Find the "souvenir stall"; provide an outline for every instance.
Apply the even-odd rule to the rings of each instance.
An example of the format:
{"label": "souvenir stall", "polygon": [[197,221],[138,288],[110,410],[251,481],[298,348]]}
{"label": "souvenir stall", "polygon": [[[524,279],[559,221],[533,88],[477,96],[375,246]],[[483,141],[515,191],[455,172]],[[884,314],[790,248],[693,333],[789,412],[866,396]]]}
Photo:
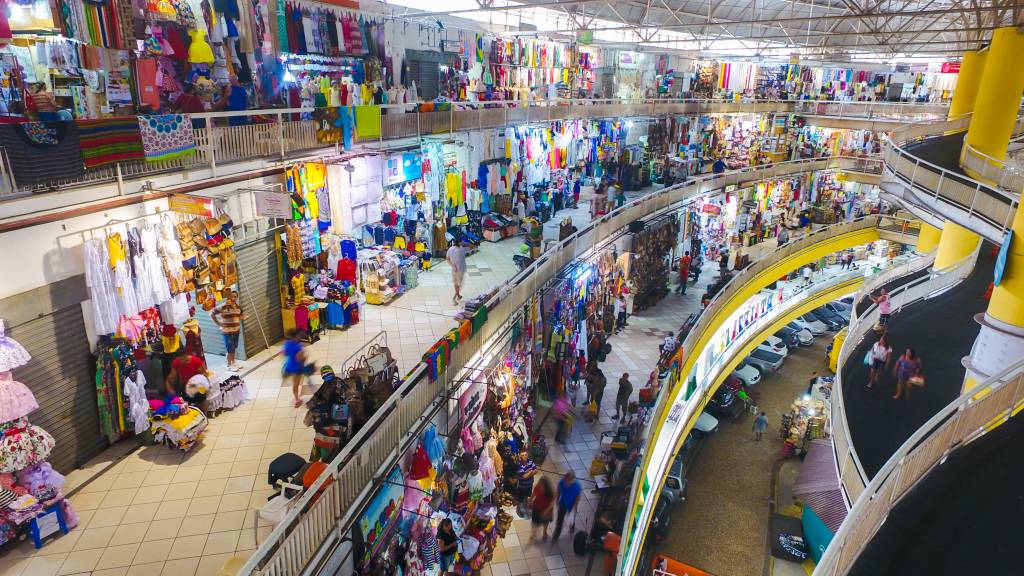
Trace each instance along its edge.
{"label": "souvenir stall", "polygon": [[65,534],[78,524],[77,514],[62,492],[64,477],[52,469],[47,459],[55,445],[53,437],[40,427],[31,424],[28,415],[39,407],[34,395],[26,385],[14,379],[14,371],[28,363],[32,359],[21,344],[4,334],[4,322],[0,319],[0,546],[17,540],[21,533],[32,539],[36,549],[43,547],[43,539],[58,532]]}
{"label": "souvenir stall", "polygon": [[[234,224],[213,200],[191,197],[173,197],[169,202],[172,212],[140,218],[94,230],[84,246],[86,284],[89,290],[92,322],[91,333],[96,336],[96,390],[102,434],[110,444],[124,437],[153,433],[158,441],[165,439],[186,450],[200,438],[207,420],[200,408],[217,387],[206,376],[206,360],[197,313],[210,313],[238,283],[237,259],[230,235]],[[174,395],[165,391],[164,382],[171,369],[171,361],[180,354],[187,354],[197,366],[195,380],[179,381]],[[231,383],[220,409],[245,400],[244,383]],[[176,428],[157,435],[164,424]]]}
{"label": "souvenir stall", "polygon": [[647,224],[646,228],[632,235],[630,258],[626,276],[633,296],[634,308],[630,313],[646,310],[656,305],[668,292],[668,287],[675,250],[680,237],[680,223],[675,214]]}
{"label": "souvenir stall", "polygon": [[812,158],[827,156],[861,156],[880,153],[881,144],[877,133],[867,130],[836,129],[804,125],[799,130],[796,142],[795,159]]}
{"label": "souvenir stall", "polygon": [[784,441],[783,450],[784,456],[789,457],[795,456],[805,453],[812,441],[816,439],[827,438],[829,434],[828,423],[828,410],[825,402],[813,398],[809,395],[804,395],[794,400],[788,411],[783,414],[779,428],[780,438]]}

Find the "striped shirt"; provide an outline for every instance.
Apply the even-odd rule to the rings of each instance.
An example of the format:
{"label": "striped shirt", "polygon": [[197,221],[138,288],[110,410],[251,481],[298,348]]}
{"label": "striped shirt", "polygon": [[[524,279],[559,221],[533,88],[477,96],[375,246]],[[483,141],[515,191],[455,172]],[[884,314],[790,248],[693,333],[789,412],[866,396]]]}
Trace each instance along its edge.
{"label": "striped shirt", "polygon": [[211,313],[211,317],[224,333],[240,333],[242,312],[240,306],[229,304],[225,304]]}
{"label": "striped shirt", "polygon": [[58,109],[54,98],[52,94],[46,91],[42,92],[32,93],[30,96],[32,99],[36,109],[39,112],[57,112]]}

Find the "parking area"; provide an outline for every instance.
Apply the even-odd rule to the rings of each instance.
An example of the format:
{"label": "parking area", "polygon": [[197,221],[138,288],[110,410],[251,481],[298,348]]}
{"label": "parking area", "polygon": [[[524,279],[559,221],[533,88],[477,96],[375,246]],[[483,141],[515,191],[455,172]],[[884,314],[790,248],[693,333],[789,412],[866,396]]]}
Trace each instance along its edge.
{"label": "parking area", "polygon": [[780,420],[795,398],[806,390],[812,372],[826,373],[825,352],[834,332],[829,331],[814,337],[812,345],[791,348],[778,373],[765,376],[753,389],[752,397],[759,409],[766,412],[769,420],[768,428],[760,442],[756,441],[752,429],[755,416],[745,411],[734,419],[726,413],[720,413],[718,431],[704,439],[694,453],[683,457],[692,459],[686,471],[686,499],[672,504],[669,526],[662,541],[656,547],[656,551],[719,576],[747,576],[766,573],[769,559],[767,544],[774,469],[782,457],[782,442],[779,438]]}

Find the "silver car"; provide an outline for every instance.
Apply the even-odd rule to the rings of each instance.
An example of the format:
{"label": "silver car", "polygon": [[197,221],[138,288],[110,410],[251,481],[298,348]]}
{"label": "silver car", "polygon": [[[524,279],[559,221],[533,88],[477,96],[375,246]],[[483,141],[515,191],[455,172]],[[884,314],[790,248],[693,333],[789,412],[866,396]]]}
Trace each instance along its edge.
{"label": "silver car", "polygon": [[778,371],[781,367],[785,358],[781,355],[758,347],[746,358],[744,362],[753,366],[759,370],[762,376],[770,375]]}

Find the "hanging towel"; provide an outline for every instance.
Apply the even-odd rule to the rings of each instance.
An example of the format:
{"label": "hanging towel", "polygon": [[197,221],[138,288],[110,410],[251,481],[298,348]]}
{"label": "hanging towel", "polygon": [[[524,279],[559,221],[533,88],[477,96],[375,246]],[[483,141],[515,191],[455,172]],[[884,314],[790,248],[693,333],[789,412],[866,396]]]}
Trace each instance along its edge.
{"label": "hanging towel", "polygon": [[132,160],[139,160],[144,158],[142,139],[137,118],[133,116],[98,119],[84,119],[76,121],[85,168],[90,168]]}
{"label": "hanging towel", "polygon": [[189,155],[194,153],[195,147],[194,135],[190,117],[186,115],[151,115],[138,117],[138,122],[141,133],[146,162],[158,162]]}
{"label": "hanging towel", "polygon": [[0,125],[0,146],[4,147],[17,185],[21,187],[31,187],[55,180],[74,179],[80,177],[84,170],[81,150],[77,128],[74,122],[60,121],[58,122],[33,122]]}
{"label": "hanging towel", "polygon": [[377,138],[381,136],[381,106],[373,105],[354,106],[356,132],[360,139]]}

